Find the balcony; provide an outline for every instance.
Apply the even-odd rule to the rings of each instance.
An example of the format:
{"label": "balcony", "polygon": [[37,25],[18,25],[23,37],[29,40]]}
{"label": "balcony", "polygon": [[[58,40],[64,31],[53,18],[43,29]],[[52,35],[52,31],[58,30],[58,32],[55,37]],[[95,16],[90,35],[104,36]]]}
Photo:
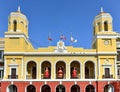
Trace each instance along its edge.
{"label": "balcony", "polygon": [[63,74],[63,76],[59,76],[57,73],[56,78],[57,79],[66,79],[66,74]]}
{"label": "balcony", "polygon": [[80,79],[80,74],[76,74],[78,75],[76,77],[72,77],[71,75],[71,79]]}
{"label": "balcony", "polygon": [[113,75],[110,75],[108,76],[109,75],[105,76],[107,75],[102,75],[102,79],[113,78]]}
{"label": "balcony", "polygon": [[51,79],[51,76],[47,77],[44,76],[44,74],[41,74],[41,79]]}
{"label": "balcony", "polygon": [[8,79],[18,79],[18,75],[8,75]]}
{"label": "balcony", "polygon": [[85,79],[95,79],[95,76],[93,75],[85,75]]}

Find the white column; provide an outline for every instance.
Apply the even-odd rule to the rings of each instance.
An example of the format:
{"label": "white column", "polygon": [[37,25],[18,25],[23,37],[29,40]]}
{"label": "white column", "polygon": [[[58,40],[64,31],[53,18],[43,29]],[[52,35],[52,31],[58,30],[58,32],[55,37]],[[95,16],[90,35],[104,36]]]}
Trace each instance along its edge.
{"label": "white column", "polygon": [[25,64],[24,69],[25,67],[25,80],[27,77],[26,78],[27,72],[27,63],[23,63]]}
{"label": "white column", "polygon": [[68,62],[66,65],[66,79],[70,79],[70,67]]}
{"label": "white column", "polygon": [[41,64],[43,63],[40,63],[40,66],[38,63],[39,71],[39,77],[41,80],[41,76],[42,72],[41,71],[42,65]]}
{"label": "white column", "polygon": [[37,75],[36,79],[40,78],[38,77],[39,73],[38,75],[38,70],[39,64],[37,62],[37,64],[36,67],[37,65],[36,72],[36,77]]}
{"label": "white column", "polygon": [[83,67],[82,66],[82,62],[80,65],[80,77],[82,80],[82,74],[83,76],[82,71],[83,73],[82,69]]}
{"label": "white column", "polygon": [[51,69],[54,69],[52,70],[53,78],[54,79],[56,79],[56,64],[51,63],[53,64],[52,65]]}
{"label": "white column", "polygon": [[85,63],[83,64],[82,62],[81,66],[83,66],[82,69],[82,79],[85,79]]}
{"label": "white column", "polygon": [[100,76],[100,65],[101,67],[100,63],[100,59],[98,57],[98,76]]}
{"label": "white column", "polygon": [[21,69],[22,75],[22,79],[23,77],[23,57],[22,59]]}
{"label": "white column", "polygon": [[6,62],[6,58],[4,58],[4,77],[6,77],[6,65],[7,67]]}
{"label": "white column", "polygon": [[117,56],[114,61],[114,70],[115,78],[117,78],[118,80],[117,71]]}
{"label": "white column", "polygon": [[97,70],[96,72],[97,68],[97,64],[95,62],[95,67],[94,71],[95,75],[94,73],[95,77],[96,80],[97,78]]}

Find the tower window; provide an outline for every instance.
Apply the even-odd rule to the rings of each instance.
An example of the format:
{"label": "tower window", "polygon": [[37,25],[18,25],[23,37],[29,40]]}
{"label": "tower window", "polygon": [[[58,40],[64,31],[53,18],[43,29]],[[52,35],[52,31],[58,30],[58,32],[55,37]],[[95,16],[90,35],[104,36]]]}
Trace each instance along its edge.
{"label": "tower window", "polygon": [[108,22],[106,20],[104,23],[104,31],[108,31]]}
{"label": "tower window", "polygon": [[17,22],[18,21],[14,20],[13,25],[13,31],[16,32],[17,28]]}
{"label": "tower window", "polygon": [[99,21],[98,26],[99,33],[101,30],[101,23]]}

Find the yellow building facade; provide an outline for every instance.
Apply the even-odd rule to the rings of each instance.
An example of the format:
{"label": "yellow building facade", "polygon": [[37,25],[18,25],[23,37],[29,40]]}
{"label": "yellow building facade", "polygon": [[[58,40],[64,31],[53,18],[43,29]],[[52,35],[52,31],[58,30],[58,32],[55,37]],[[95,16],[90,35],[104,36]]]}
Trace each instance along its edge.
{"label": "yellow building facade", "polygon": [[90,49],[78,48],[70,46],[65,46],[65,44],[62,40],[58,41],[56,46],[51,46],[35,49],[33,47],[30,41],[29,42],[28,29],[28,25],[29,23],[27,17],[20,11],[19,7],[17,12],[11,12],[8,21],[8,30],[5,34],[4,42],[4,74],[3,78],[1,82],[1,88],[2,92],[119,92],[120,90],[119,76],[120,72],[119,63],[120,34],[113,31],[112,22],[112,16],[108,13],[104,12],[102,8],[101,11],[95,18],[93,22],[93,35],[92,48]]}

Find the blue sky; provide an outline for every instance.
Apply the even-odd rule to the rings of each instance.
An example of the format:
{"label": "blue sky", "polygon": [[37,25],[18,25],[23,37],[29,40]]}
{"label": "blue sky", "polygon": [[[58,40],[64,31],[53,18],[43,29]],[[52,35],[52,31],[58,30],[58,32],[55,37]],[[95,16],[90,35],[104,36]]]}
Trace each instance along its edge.
{"label": "blue sky", "polygon": [[100,13],[100,8],[103,7],[105,12],[109,12],[112,15],[113,19],[113,30],[119,32],[120,32],[120,0],[1,0],[0,3],[0,37],[4,37],[4,32],[8,31],[7,30],[8,22],[8,17],[10,13],[10,12],[17,11],[17,7],[20,6],[21,8],[21,12],[26,15],[29,21],[29,36],[30,40],[35,48],[49,46],[48,36],[49,34],[50,33],[53,40],[51,43],[52,46],[55,46],[59,40],[60,38],[60,33],[61,33],[66,36],[67,40],[64,41],[66,46],[70,45],[70,32],[71,32],[73,37],[77,39],[79,41],[76,43],[71,44],[75,47],[91,48],[92,42],[93,25],[92,24],[95,16]]}

